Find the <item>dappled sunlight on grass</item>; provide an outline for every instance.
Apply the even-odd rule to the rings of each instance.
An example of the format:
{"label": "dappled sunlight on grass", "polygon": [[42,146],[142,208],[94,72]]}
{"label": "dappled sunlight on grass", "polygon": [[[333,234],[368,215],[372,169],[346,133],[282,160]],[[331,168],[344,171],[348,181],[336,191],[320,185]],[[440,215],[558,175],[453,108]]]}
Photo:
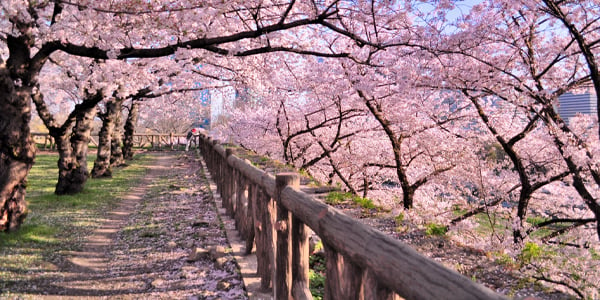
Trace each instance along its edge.
{"label": "dappled sunlight on grass", "polygon": [[45,224],[25,224],[20,228],[18,232],[11,234],[2,234],[4,235],[2,239],[0,239],[0,245],[5,246],[17,245],[20,243],[51,244],[57,242],[56,235],[57,229],[49,226]]}

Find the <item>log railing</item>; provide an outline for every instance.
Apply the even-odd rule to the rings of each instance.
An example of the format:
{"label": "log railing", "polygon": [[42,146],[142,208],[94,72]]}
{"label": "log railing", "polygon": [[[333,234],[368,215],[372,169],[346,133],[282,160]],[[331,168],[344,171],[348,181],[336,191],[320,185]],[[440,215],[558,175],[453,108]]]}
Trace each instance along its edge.
{"label": "log railing", "polygon": [[[139,148],[149,148],[153,150],[184,150],[187,142],[186,134],[181,134],[170,133],[166,134],[133,134],[133,146]],[[40,144],[43,149],[48,149],[50,150],[55,149],[54,139],[47,133],[39,133],[35,132],[31,134],[35,143]],[[90,145],[98,146],[98,135],[92,135],[90,141]]]}
{"label": "log railing", "polygon": [[159,150],[165,149],[176,150],[178,149],[183,150],[187,142],[186,134],[179,134],[170,133],[166,134],[133,134],[133,143],[134,147],[144,148],[149,147],[154,150],[158,149]]}
{"label": "log railing", "polygon": [[506,299],[482,285],[421,255],[407,245],[353,219],[336,209],[325,204],[298,190],[299,175],[288,173],[280,174],[275,177],[253,166],[250,162],[240,159],[217,141],[205,136],[200,136],[199,148],[214,181],[226,212],[235,219],[236,227],[246,243],[246,253],[250,254],[254,243],[257,260],[257,274],[261,279],[261,287],[265,290],[272,288],[274,299],[312,299],[309,289],[309,261],[308,228],[312,229],[323,241],[326,259],[326,278],[325,299],[396,299],[400,297],[407,299]]}

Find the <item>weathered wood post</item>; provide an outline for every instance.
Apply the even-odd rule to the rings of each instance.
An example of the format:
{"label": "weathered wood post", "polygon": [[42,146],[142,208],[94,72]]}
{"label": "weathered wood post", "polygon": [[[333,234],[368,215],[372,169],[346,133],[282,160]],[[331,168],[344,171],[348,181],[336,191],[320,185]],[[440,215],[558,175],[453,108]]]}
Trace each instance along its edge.
{"label": "weathered wood post", "polygon": [[262,187],[258,189],[255,210],[255,222],[254,224],[256,240],[257,272],[261,279],[261,290],[265,291],[269,290],[271,286],[274,266],[274,234],[273,230],[275,207],[272,199]]}
{"label": "weathered wood post", "polygon": [[241,238],[245,240],[247,236],[244,226],[246,216],[247,198],[247,191],[248,181],[246,177],[238,170],[236,194],[236,201],[234,214],[234,218],[236,221],[236,229],[240,232]]}
{"label": "weathered wood post", "polygon": [[200,145],[200,135],[199,135],[192,137],[196,142],[196,145]]}
{"label": "weathered wood post", "polygon": [[325,242],[323,244],[326,256],[326,278],[324,299],[328,300],[343,299],[360,299],[362,275],[362,270],[356,266],[348,259],[339,253]]}
{"label": "weathered wood post", "polygon": [[44,144],[44,148],[45,150],[48,145],[48,149],[52,149],[53,142],[52,144],[51,136],[49,135],[45,135]]}
{"label": "weathered wood post", "polygon": [[[245,252],[246,256],[252,252],[254,242],[256,237],[255,232],[255,220],[257,220],[256,211],[256,203],[258,195],[258,191],[259,187],[255,183],[251,182],[248,187],[248,195],[246,217],[245,216],[246,221],[244,225],[247,235],[245,239]],[[258,270],[256,274],[259,274]],[[258,262],[257,267],[258,269]]]}
{"label": "weathered wood post", "polygon": [[277,208],[277,220],[275,225],[275,229],[277,233],[275,261],[275,266],[274,283],[273,283],[275,299],[292,299],[292,229],[291,214],[284,206],[281,199],[281,193],[286,187],[290,186],[295,188],[299,188],[299,175],[292,173],[281,173],[276,176],[276,195],[275,199]]}
{"label": "weathered wood post", "polygon": [[170,144],[171,150],[172,150],[176,149],[173,147],[175,146],[174,139],[174,134],[171,132],[169,135]]}
{"label": "weathered wood post", "polygon": [[217,172],[217,171],[216,167],[218,163],[216,153],[217,153],[213,145],[213,139],[210,137],[208,137],[206,141],[209,154],[211,163],[214,167],[215,168],[214,171]]}
{"label": "weathered wood post", "polygon": [[228,148],[226,151],[226,156],[225,160],[223,164],[224,172],[224,179],[223,177],[224,188],[222,193],[222,197],[224,194],[227,201],[223,202],[223,206],[226,210],[228,215],[233,218],[235,209],[236,189],[238,184],[237,181],[239,179],[237,170],[229,165],[228,160],[233,154],[232,149]]}
{"label": "weathered wood post", "polygon": [[293,280],[292,285],[292,294],[294,299],[313,299],[309,287],[310,282],[309,275],[309,231],[307,226],[300,220],[296,216],[292,215],[292,232],[291,236],[292,240],[292,276]]}
{"label": "weathered wood post", "polygon": [[393,300],[400,300],[401,298],[396,294],[389,289],[379,284],[377,280],[372,271],[366,269],[363,271],[362,284],[362,299],[370,299]]}
{"label": "weathered wood post", "polygon": [[164,145],[168,150],[168,142],[167,140],[168,136],[166,135],[161,134],[160,136],[159,134],[159,147],[162,151],[163,143],[164,141]]}

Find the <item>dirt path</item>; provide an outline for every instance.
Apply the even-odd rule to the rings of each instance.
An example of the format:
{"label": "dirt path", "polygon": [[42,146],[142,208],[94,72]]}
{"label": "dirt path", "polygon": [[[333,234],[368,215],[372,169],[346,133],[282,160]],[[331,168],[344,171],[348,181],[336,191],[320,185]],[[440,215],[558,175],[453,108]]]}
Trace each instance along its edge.
{"label": "dirt path", "polygon": [[148,192],[148,187],[155,181],[159,179],[161,175],[167,173],[169,169],[174,167],[177,158],[172,154],[168,155],[156,155],[154,164],[148,167],[148,171],[140,184],[123,197],[117,208],[108,213],[103,225],[96,229],[91,236],[88,237],[82,251],[73,252],[71,257],[67,258],[70,263],[67,267],[67,272],[78,273],[83,277],[87,277],[91,273],[97,273],[106,272],[109,265],[109,259],[107,255],[118,232],[122,228],[126,225],[128,219],[142,199]]}
{"label": "dirt path", "polygon": [[89,236],[81,251],[65,253],[64,263],[55,275],[44,280],[37,280],[26,290],[18,291],[20,296],[15,299],[29,298],[34,299],[246,299],[242,281],[233,258],[229,253],[217,263],[210,257],[190,258],[190,253],[196,249],[205,249],[216,245],[229,247],[212,200],[200,164],[191,152],[183,153],[160,153],[141,184],[125,195],[116,208],[107,214],[103,224]]}

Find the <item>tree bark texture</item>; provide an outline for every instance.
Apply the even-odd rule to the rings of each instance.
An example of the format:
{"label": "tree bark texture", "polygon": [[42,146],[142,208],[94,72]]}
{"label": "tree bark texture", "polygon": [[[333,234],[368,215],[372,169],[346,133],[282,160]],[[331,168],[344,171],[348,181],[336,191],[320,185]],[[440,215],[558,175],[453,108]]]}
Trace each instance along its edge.
{"label": "tree bark texture", "polygon": [[110,161],[111,167],[117,167],[121,166],[125,164],[122,146],[123,140],[123,119],[121,110],[123,101],[120,101],[121,103],[118,108],[118,111],[116,111],[115,124],[111,139],[111,156]]}
{"label": "tree bark texture", "polygon": [[132,101],[132,102],[126,122],[124,126],[123,154],[124,160],[129,160],[133,158],[133,143],[134,145],[133,137],[139,116],[139,101]]}
{"label": "tree bark texture", "polygon": [[70,126],[64,128],[50,128],[50,135],[54,138],[59,156],[58,163],[59,174],[57,183],[55,189],[55,194],[59,195],[68,194],[74,194],[80,191],[74,189],[68,179],[70,171],[74,169],[77,162],[73,154],[69,138],[72,132],[72,127]]}
{"label": "tree bark texture", "polygon": [[413,208],[414,195],[419,185],[411,184],[406,173],[406,167],[402,162],[402,140],[403,138],[401,134],[397,135],[392,129],[391,123],[384,115],[380,107],[373,100],[368,98],[362,91],[358,91],[359,95],[363,98],[365,105],[380,124],[386,135],[391,142],[394,158],[396,172],[402,188],[403,194],[403,205],[406,210]]}
{"label": "tree bark texture", "polygon": [[30,70],[29,47],[26,39],[8,36],[7,40],[10,56],[4,65],[0,57],[0,230],[5,231],[17,230],[27,215],[25,196],[26,192],[26,178],[34,162],[35,154],[35,145],[31,137],[29,125],[31,118],[31,104],[30,100],[35,80],[35,71]]}
{"label": "tree bark texture", "polygon": [[122,101],[116,99],[106,102],[106,111],[102,116],[103,124],[99,134],[98,150],[97,155],[92,171],[92,178],[112,177],[112,170],[110,161],[111,157],[111,140],[116,122],[117,115],[121,110]]}
{"label": "tree bark texture", "polygon": [[97,107],[95,106],[85,111],[82,111],[78,114],[75,126],[70,140],[71,142],[72,152],[76,160],[76,167],[72,169],[69,175],[66,179],[70,181],[74,191],[78,192],[82,191],[86,182],[89,177],[89,171],[87,165],[88,146],[91,138],[91,133],[93,125],[93,120],[97,112]]}

